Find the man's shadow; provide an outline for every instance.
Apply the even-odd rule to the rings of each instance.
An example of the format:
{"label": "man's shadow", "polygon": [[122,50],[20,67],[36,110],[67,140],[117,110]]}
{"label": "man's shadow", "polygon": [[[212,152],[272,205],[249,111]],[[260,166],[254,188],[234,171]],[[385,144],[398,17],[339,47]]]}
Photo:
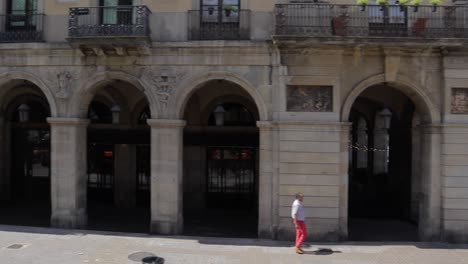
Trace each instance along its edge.
{"label": "man's shadow", "polygon": [[327,248],[319,248],[318,250],[310,251],[304,251],[304,254],[321,255],[331,255],[337,253],[343,253],[340,251],[335,251],[331,249]]}

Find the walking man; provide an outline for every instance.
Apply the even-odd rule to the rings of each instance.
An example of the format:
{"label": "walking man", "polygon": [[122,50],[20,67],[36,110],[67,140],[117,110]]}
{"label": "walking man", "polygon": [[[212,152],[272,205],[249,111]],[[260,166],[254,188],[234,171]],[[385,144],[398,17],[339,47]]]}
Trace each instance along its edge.
{"label": "walking man", "polygon": [[303,243],[307,236],[307,229],[305,223],[305,214],[302,202],[303,202],[304,196],[301,192],[296,194],[296,198],[294,201],[292,205],[292,215],[293,223],[296,229],[296,238],[295,247],[296,253],[301,254],[305,253],[304,252],[301,247]]}

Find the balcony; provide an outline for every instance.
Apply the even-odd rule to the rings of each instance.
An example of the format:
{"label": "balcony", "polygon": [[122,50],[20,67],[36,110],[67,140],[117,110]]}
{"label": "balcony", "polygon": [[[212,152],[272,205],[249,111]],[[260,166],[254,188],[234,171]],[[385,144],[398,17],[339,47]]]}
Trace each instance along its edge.
{"label": "balcony", "polygon": [[38,42],[43,41],[43,28],[44,14],[38,14],[34,13],[32,14],[16,14],[0,15],[0,42],[4,43],[31,42]]}
{"label": "balcony", "polygon": [[145,6],[102,6],[100,7],[86,7],[70,8],[69,13],[69,36],[68,41],[72,47],[78,48],[86,55],[115,55],[119,56],[128,55],[137,55],[148,54],[151,41],[150,38],[149,17],[152,12]]}
{"label": "balcony", "polygon": [[275,40],[288,40],[304,38],[327,42],[352,41],[359,42],[360,40],[382,42],[415,42],[426,43],[433,41],[452,43],[461,43],[460,39],[468,38],[468,6],[408,6],[390,5],[386,6],[374,5],[361,6],[357,5],[311,4],[277,4],[275,8],[275,16],[276,20],[275,35]]}
{"label": "balcony", "polygon": [[228,13],[224,12],[219,12],[216,10],[189,10],[189,40],[246,40],[250,39],[250,10],[245,10],[233,11]]}

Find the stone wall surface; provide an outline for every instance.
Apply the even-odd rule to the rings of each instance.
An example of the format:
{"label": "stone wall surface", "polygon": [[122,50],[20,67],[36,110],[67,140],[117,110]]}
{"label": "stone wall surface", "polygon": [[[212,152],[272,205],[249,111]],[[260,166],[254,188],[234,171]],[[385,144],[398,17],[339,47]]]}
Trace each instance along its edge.
{"label": "stone wall surface", "polygon": [[468,166],[466,166],[468,161],[468,127],[465,125],[445,125],[444,128],[442,150],[443,155],[442,160],[443,167],[442,172],[442,184],[443,188],[442,192],[443,200],[443,213],[444,239],[451,241],[465,241],[468,237],[468,233],[466,229],[468,222]]}
{"label": "stone wall surface", "polygon": [[294,230],[291,223],[291,205],[297,192],[302,192],[305,196],[305,207],[308,226],[311,231],[310,238],[316,240],[337,240],[340,236],[340,227],[339,223],[340,213],[341,178],[340,172],[341,154],[341,124],[302,123],[298,122],[282,123],[278,124],[279,136],[279,214],[280,220],[278,232],[278,236],[283,239],[291,239],[294,235]]}
{"label": "stone wall surface", "polygon": [[[422,239],[442,239],[452,241],[468,241],[468,89],[468,53],[456,43],[428,44],[410,40],[404,44],[361,40],[325,42],[290,39],[283,42],[270,39],[274,25],[273,2],[284,3],[289,1],[242,1],[243,5],[251,10],[251,41],[188,41],[188,9],[198,9],[199,1],[138,1],[151,9],[151,43],[145,55],[104,55],[87,56],[67,43],[68,8],[74,6],[94,6],[97,1],[44,1],[45,23],[45,43],[0,43],[0,141],[7,134],[2,115],[17,80],[26,80],[40,88],[50,107],[52,119],[52,146],[53,222],[55,226],[80,227],[87,223],[82,188],[83,151],[76,141],[86,139],[82,119],[87,118],[89,104],[98,90],[113,81],[119,80],[141,91],[148,100],[152,118],[152,173],[162,178],[152,177],[152,231],[167,234],[181,233],[183,224],[182,214],[183,166],[182,140],[184,112],[188,101],[198,89],[209,81],[222,80],[241,87],[244,92],[236,94],[250,98],[257,106],[260,136],[259,166],[260,192],[259,233],[261,237],[291,239],[294,231],[291,225],[290,208],[295,193],[304,192],[311,240],[339,240],[347,237],[349,120],[351,107],[359,95],[371,86],[386,85],[399,90],[413,101],[422,125],[432,126],[430,136],[420,136],[418,151],[422,156],[413,163],[420,167],[412,169],[420,175],[420,211],[417,215],[423,220],[420,230]],[[0,150],[0,190],[8,189],[7,166],[4,161],[6,150]],[[292,87],[308,89],[304,101],[296,94],[294,108],[288,108],[288,90]],[[186,157],[190,167],[201,167],[201,159]],[[202,203],[202,198],[192,193],[195,203]],[[218,95],[229,94],[229,89],[220,90]],[[207,97],[201,102],[208,106]],[[193,148],[191,154],[201,151]]]}

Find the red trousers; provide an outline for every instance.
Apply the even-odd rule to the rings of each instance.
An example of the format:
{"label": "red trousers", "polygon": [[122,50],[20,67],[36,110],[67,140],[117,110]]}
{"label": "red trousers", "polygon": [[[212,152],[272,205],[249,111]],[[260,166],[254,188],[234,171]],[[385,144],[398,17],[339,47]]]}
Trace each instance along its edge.
{"label": "red trousers", "polygon": [[296,221],[297,225],[296,232],[296,241],[295,246],[296,248],[300,248],[305,240],[307,236],[307,229],[305,224],[304,221]]}

